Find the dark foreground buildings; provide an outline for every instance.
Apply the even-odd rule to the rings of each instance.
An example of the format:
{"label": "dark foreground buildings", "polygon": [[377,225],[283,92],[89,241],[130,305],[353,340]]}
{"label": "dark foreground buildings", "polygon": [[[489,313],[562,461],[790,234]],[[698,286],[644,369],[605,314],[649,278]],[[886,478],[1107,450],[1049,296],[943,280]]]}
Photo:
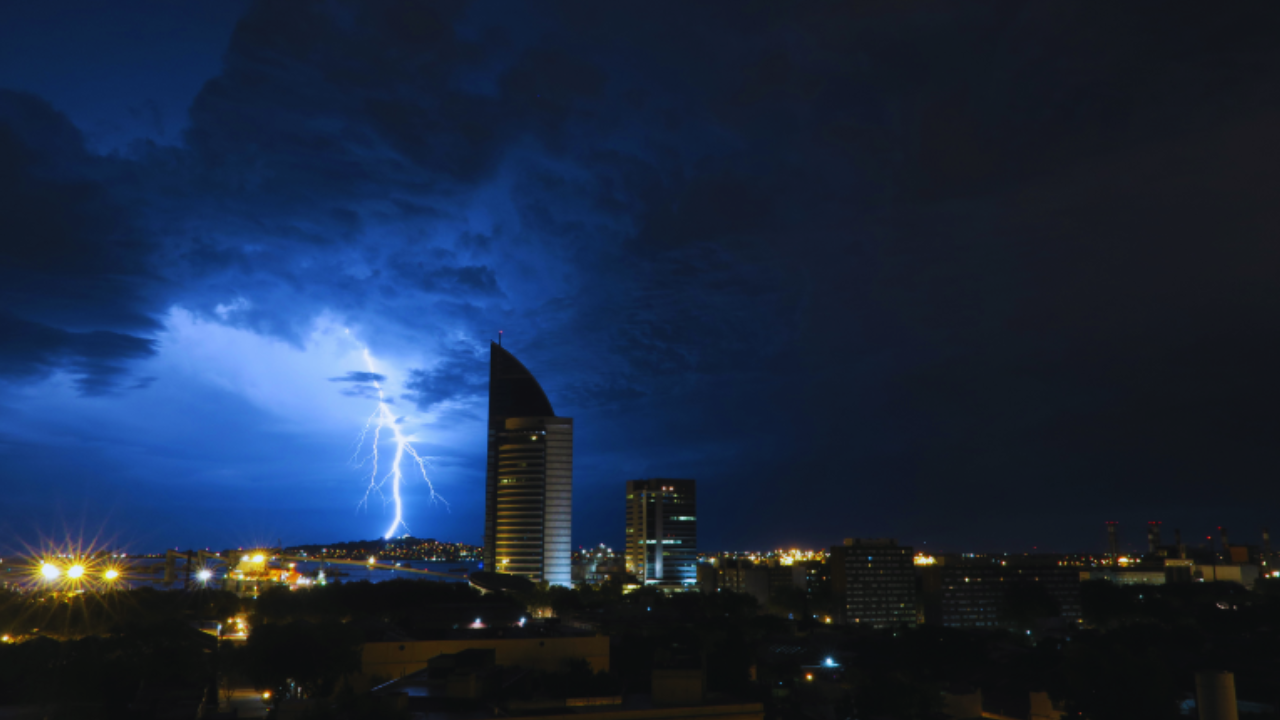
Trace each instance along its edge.
{"label": "dark foreground buildings", "polygon": [[627,481],[626,489],[626,569],[644,585],[655,585],[670,589],[691,589],[697,582],[697,526],[695,481],[687,479],[650,479]]}
{"label": "dark foreground buildings", "polygon": [[496,343],[491,343],[484,549],[485,569],[566,586],[571,584],[571,535],[573,419],[557,417],[536,378],[509,352]]}
{"label": "dark foreground buildings", "polygon": [[927,622],[954,628],[1028,630],[1034,625],[1038,629],[1052,618],[1054,626],[1064,629],[1076,626],[1081,621],[1080,572],[1078,567],[1063,566],[1051,558],[978,556],[976,557],[939,557],[936,565],[920,568],[923,611]]}

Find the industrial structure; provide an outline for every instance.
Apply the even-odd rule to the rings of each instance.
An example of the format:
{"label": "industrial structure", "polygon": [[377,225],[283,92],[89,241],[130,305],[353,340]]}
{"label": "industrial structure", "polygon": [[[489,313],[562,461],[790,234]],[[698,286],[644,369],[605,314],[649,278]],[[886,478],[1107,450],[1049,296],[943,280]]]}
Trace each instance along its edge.
{"label": "industrial structure", "polygon": [[571,536],[573,419],[557,417],[540,384],[524,365],[498,343],[491,344],[484,540],[484,569],[566,586],[571,584]]}

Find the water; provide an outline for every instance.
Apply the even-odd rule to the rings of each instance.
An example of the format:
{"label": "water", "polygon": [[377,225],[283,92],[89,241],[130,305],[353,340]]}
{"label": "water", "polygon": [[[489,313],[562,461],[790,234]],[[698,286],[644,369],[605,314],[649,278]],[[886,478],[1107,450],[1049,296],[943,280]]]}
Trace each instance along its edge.
{"label": "water", "polygon": [[[364,580],[378,582],[393,579],[416,579],[442,581],[465,582],[468,574],[477,570],[480,563],[471,562],[399,561],[402,567],[419,570],[426,570],[447,575],[447,577],[384,569],[380,567],[372,569],[365,565],[330,564],[318,561],[297,563],[296,570],[305,575],[314,575],[318,570],[324,568],[328,581],[354,582]],[[459,568],[465,568],[465,572],[449,572]],[[344,575],[337,575],[333,573],[347,573]]]}
{"label": "water", "polygon": [[[363,563],[352,564],[317,561],[296,562],[293,569],[303,576],[314,578],[319,570],[324,569],[327,582],[356,582],[361,581],[380,582],[393,579],[412,579],[442,582],[467,582],[467,575],[479,568],[479,561],[438,562],[434,561],[399,561],[401,570],[386,568],[390,563],[382,563],[372,568]],[[171,586],[164,583],[165,560],[161,558],[133,558],[113,561],[122,575],[110,584],[118,588],[132,588],[151,587],[159,589],[177,589],[182,587],[187,577],[186,561],[175,562],[174,582]],[[48,582],[27,573],[15,573],[11,576],[0,576],[0,581],[31,587],[38,586]],[[227,569],[223,563],[212,563],[209,567],[214,573],[208,582],[211,587],[221,587]],[[427,575],[405,571],[405,569],[432,571],[441,575]],[[288,565],[277,562],[268,564],[271,569],[282,569]],[[83,584],[87,588],[101,584],[99,579]],[[66,582],[61,577],[57,582],[61,587]],[[191,581],[198,582],[194,570]],[[90,570],[90,579],[95,574]],[[464,572],[450,572],[460,569]]]}

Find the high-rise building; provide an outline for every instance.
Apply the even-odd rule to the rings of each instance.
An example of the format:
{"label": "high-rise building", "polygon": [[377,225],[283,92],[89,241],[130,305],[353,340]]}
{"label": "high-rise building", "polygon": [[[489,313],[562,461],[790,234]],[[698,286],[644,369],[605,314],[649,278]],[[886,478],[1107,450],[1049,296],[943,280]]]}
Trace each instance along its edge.
{"label": "high-rise building", "polygon": [[669,588],[692,588],[697,582],[697,534],[695,481],[688,479],[651,479],[628,481],[626,485],[626,569],[645,585],[658,585]]}
{"label": "high-rise building", "polygon": [[912,547],[898,547],[893,539],[846,539],[844,545],[832,547],[830,560],[832,589],[839,609],[841,621],[847,624],[877,628],[913,627],[917,624],[915,571]]}
{"label": "high-rise building", "polygon": [[536,378],[509,352],[496,343],[491,343],[484,555],[484,568],[568,587],[571,581],[571,535],[573,419],[557,417]]}

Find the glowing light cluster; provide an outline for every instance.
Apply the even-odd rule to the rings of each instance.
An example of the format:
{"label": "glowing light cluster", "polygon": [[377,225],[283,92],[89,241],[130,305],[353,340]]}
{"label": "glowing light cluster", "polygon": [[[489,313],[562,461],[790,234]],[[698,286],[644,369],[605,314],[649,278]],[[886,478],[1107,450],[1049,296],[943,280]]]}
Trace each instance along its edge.
{"label": "glowing light cluster", "polygon": [[[426,470],[426,459],[420,455],[411,443],[411,437],[405,435],[396,416],[392,411],[380,383],[375,380],[372,383],[378,394],[378,405],[367,421],[358,441],[357,457],[372,427],[373,432],[368,456],[358,464],[370,463],[369,483],[360,505],[367,507],[369,496],[375,492],[384,499],[384,504],[392,504],[394,508],[394,518],[384,534],[384,539],[391,539],[401,528],[407,534],[408,528],[403,519],[403,503],[401,488],[404,477],[402,466],[406,456],[410,457],[428,486],[431,502],[441,501],[448,507],[447,501],[437,494]],[[384,429],[390,431],[395,448],[389,469],[384,475],[379,475],[379,447]],[[362,353],[369,373],[377,375],[373,358],[368,348],[363,348]],[[390,483],[390,499],[382,490]]]}
{"label": "glowing light cluster", "polygon": [[47,585],[53,585],[71,590],[88,590],[100,583],[105,587],[112,586],[121,576],[121,570],[113,564],[85,557],[68,556],[55,554],[36,560],[32,567],[33,574]]}

